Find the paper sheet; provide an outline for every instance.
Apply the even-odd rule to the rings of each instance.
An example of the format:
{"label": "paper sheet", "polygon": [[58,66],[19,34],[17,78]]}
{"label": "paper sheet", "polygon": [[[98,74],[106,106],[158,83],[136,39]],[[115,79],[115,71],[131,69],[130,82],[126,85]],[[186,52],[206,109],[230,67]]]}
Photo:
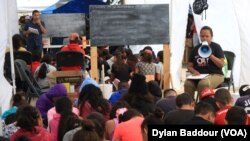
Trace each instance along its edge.
{"label": "paper sheet", "polygon": [[186,78],[189,79],[202,79],[208,76],[210,74],[202,74],[198,75],[194,75],[196,76],[192,75],[190,75]]}
{"label": "paper sheet", "polygon": [[28,29],[30,32],[38,35],[39,33],[37,29],[30,27]]}

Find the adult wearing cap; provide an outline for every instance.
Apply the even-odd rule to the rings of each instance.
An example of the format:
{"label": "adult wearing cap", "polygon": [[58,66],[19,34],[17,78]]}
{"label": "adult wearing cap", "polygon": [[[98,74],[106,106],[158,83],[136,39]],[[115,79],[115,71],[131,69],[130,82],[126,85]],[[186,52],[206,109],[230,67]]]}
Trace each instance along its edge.
{"label": "adult wearing cap", "polygon": [[242,85],[239,90],[239,94],[240,96],[236,101],[235,106],[238,106],[246,108],[249,107],[249,113],[250,111],[250,85]]}
{"label": "adult wearing cap", "polygon": [[236,100],[235,105],[235,106],[239,106],[244,108],[247,113],[247,124],[250,125],[250,85],[242,85],[239,90],[239,93],[240,97]]}
{"label": "adult wearing cap", "polygon": [[[69,44],[63,47],[60,51],[77,51],[82,53],[83,55],[84,56],[85,56],[85,52],[81,47],[79,44],[81,43],[81,41],[78,33],[70,33],[69,38]],[[81,70],[81,66],[73,66],[71,67],[61,67],[61,69],[62,71],[67,70]]]}
{"label": "adult wearing cap", "polygon": [[199,76],[197,75],[204,74],[209,74],[209,76],[205,78],[196,80],[190,79],[185,80],[184,89],[185,92],[193,95],[193,97],[196,90],[198,91],[198,95],[200,96],[201,92],[204,88],[209,88],[213,89],[215,88],[224,81],[224,77],[223,75],[222,68],[224,65],[224,54],[222,49],[218,43],[212,42],[213,33],[212,29],[208,26],[203,26],[200,32],[200,37],[202,42],[206,41],[208,44],[211,50],[211,54],[207,58],[201,57],[202,55],[198,53],[199,47],[200,49],[201,44],[200,44],[193,49],[190,54],[187,67],[188,71],[192,73],[192,75]]}
{"label": "adult wearing cap", "polygon": [[213,107],[216,112],[219,110],[218,105],[217,107],[216,102],[214,98],[215,92],[213,89],[205,88],[206,89],[202,90],[201,95],[201,101],[204,102],[208,103]]}
{"label": "adult wearing cap", "polygon": [[34,10],[32,13],[32,19],[28,21],[25,25],[24,30],[24,34],[26,35],[27,39],[27,50],[31,52],[32,53],[40,53],[38,54],[42,55],[43,47],[42,38],[42,34],[46,33],[47,31],[45,27],[45,26],[44,22],[40,20],[40,12],[38,10]]}

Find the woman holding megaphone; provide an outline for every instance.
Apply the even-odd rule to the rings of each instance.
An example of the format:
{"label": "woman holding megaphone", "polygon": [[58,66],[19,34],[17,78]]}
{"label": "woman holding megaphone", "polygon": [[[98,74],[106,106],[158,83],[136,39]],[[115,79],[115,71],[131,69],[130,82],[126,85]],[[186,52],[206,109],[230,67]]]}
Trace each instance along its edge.
{"label": "woman holding megaphone", "polygon": [[197,46],[191,51],[188,62],[187,68],[190,73],[194,76],[201,76],[201,74],[208,74],[205,78],[199,77],[201,79],[191,79],[187,78],[184,85],[184,91],[193,95],[193,97],[196,90],[197,90],[200,97],[200,95],[201,91],[205,88],[209,88],[213,89],[215,88],[224,81],[224,77],[223,75],[222,68],[224,65],[224,54],[222,49],[218,43],[212,42],[213,33],[212,29],[208,26],[203,26],[200,32],[200,38],[202,42],[202,43]]}

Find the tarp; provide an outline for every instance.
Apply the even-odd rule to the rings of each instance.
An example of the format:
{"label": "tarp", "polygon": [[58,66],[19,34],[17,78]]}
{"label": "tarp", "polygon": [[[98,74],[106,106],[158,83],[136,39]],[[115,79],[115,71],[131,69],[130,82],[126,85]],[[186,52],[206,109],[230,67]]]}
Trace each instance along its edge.
{"label": "tarp", "polygon": [[17,22],[18,24],[17,15],[16,0],[1,0],[0,3],[0,28],[1,32],[0,37],[0,107],[2,108],[2,112],[3,111],[7,110],[10,106],[10,102],[12,95],[12,89],[11,85],[7,82],[3,74],[3,67],[5,55],[5,51],[6,47],[10,47],[11,43],[11,38],[13,34],[18,33],[18,27]]}
{"label": "tarp", "polygon": [[[238,54],[236,55],[240,54],[240,56],[238,56],[238,61],[235,67],[235,69],[237,69],[241,72],[235,72],[235,75],[239,76],[239,84],[250,84],[250,72],[249,74],[250,67],[249,63],[250,57],[249,53],[250,51],[250,42],[249,38],[250,28],[250,17],[249,15],[250,9],[249,10],[250,5],[250,1],[248,0],[243,0],[237,1],[239,0],[233,0],[232,6],[233,4],[234,8],[234,12],[237,22],[239,29],[238,27],[238,31],[240,36],[238,37],[240,42],[241,43],[236,46],[230,46],[235,50],[239,50]],[[229,28],[230,33],[235,34],[233,33],[230,27],[230,30]]]}
{"label": "tarp", "polygon": [[40,13],[44,14],[61,13],[89,13],[89,5],[102,5],[107,4],[101,1],[103,0],[72,0],[70,1],[64,5],[63,5],[59,7],[56,4],[51,6],[47,8]]}

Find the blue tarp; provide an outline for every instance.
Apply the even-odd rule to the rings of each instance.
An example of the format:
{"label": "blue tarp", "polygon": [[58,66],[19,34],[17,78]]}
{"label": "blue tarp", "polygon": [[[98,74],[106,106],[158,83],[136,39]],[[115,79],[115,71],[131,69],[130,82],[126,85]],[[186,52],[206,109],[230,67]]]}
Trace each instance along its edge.
{"label": "blue tarp", "polygon": [[53,10],[55,10],[57,8],[56,5],[55,3],[54,5],[50,6],[44,10],[40,12],[43,14],[53,14]]}
{"label": "blue tarp", "polygon": [[47,8],[40,13],[45,14],[62,13],[84,13],[88,14],[89,12],[89,5],[103,5],[107,4],[101,1],[103,0],[71,0],[71,1],[62,6],[61,6],[57,8],[56,5],[56,4],[51,6]]}

